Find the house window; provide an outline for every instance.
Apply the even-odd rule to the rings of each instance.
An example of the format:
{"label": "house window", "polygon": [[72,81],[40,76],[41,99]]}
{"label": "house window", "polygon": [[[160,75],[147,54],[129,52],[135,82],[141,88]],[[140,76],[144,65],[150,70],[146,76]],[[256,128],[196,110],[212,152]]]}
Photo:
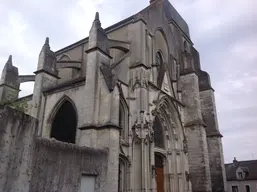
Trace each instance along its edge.
{"label": "house window", "polygon": [[248,192],[250,192],[250,186],[248,185],[245,186],[245,191]]}
{"label": "house window", "polygon": [[238,175],[239,179],[243,179],[243,175],[242,172],[238,172]]}
{"label": "house window", "polygon": [[232,186],[232,192],[238,192],[238,186]]}

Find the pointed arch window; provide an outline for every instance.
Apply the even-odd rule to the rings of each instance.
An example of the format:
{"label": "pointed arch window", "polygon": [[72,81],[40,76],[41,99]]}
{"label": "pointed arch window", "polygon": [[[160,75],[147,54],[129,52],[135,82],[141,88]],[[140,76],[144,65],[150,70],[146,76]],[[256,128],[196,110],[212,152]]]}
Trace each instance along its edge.
{"label": "pointed arch window", "polygon": [[159,50],[156,54],[156,58],[157,72],[158,73],[157,78],[157,85],[160,89],[161,86],[165,71],[163,59],[162,55]]}
{"label": "pointed arch window", "polygon": [[163,59],[161,53],[158,51],[156,54],[156,62],[157,66],[162,66],[163,64]]}
{"label": "pointed arch window", "polygon": [[125,105],[125,101],[120,100],[122,101],[120,101],[119,112],[119,127],[121,128],[121,132],[120,133],[121,137],[123,140],[127,140],[128,130],[128,115],[127,110]]}
{"label": "pointed arch window", "polygon": [[52,123],[50,138],[54,138],[59,141],[70,143],[75,143],[76,134],[77,122],[77,118],[76,111],[73,106],[71,102],[67,100],[65,100],[60,107],[56,113]]}
{"label": "pointed arch window", "polygon": [[165,148],[164,141],[164,132],[162,127],[161,122],[159,118],[159,117],[156,116],[153,124],[154,138],[154,142],[156,147],[163,148]]}

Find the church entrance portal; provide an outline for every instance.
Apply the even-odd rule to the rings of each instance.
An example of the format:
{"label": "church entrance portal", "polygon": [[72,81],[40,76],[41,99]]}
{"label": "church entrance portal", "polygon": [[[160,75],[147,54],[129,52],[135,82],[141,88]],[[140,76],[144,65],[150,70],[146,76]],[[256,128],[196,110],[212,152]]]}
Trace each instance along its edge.
{"label": "church entrance portal", "polygon": [[76,132],[77,122],[76,112],[73,106],[69,101],[65,101],[58,110],[56,114],[55,115],[52,125],[51,133],[50,137],[52,137],[60,141],[70,143],[75,143]]}
{"label": "church entrance portal", "polygon": [[155,161],[156,177],[156,182],[157,192],[164,192],[164,174],[163,163],[163,159],[160,155],[156,154],[155,155]]}

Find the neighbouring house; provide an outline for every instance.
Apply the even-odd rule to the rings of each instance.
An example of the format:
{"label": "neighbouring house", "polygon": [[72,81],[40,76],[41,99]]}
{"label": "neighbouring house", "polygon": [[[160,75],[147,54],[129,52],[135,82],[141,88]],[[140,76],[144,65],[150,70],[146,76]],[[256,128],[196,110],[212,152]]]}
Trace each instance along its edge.
{"label": "neighbouring house", "polygon": [[241,161],[237,161],[235,157],[233,163],[227,164],[225,164],[227,181],[227,191],[230,192],[257,192],[257,160]]}

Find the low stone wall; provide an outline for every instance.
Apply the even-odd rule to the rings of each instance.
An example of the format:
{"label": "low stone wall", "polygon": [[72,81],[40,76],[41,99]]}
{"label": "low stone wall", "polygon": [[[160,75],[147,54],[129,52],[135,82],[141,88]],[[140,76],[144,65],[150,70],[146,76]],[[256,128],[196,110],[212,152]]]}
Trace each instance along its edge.
{"label": "low stone wall", "polygon": [[17,111],[9,107],[0,105],[0,192],[29,192],[29,185],[31,177],[32,160],[33,152],[33,145],[36,133],[37,133],[36,126],[37,128],[37,120],[19,111]]}
{"label": "low stone wall", "polygon": [[95,192],[105,192],[107,183],[108,149],[94,149],[61,142],[51,139],[41,138],[37,137],[37,120],[30,116],[6,106],[0,105],[0,192],[74,192],[80,191],[81,177],[83,175],[95,176]]}
{"label": "low stone wall", "polygon": [[85,147],[82,147],[71,144],[60,142],[53,139],[37,138],[35,143],[33,165],[33,170],[31,184],[30,188],[30,192],[70,192],[79,191],[80,187],[81,176],[84,174],[87,175],[96,175],[95,186],[95,192],[101,191],[105,191],[104,187],[106,183],[107,158],[108,150],[93,149]]}

